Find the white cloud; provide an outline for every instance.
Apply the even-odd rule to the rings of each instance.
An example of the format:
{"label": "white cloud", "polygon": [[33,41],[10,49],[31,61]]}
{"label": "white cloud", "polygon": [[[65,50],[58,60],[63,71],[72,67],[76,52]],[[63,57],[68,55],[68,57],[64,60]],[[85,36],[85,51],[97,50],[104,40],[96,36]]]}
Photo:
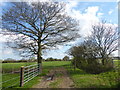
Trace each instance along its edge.
{"label": "white cloud", "polygon": [[22,0],[24,2],[48,2],[49,1],[49,2],[54,0]]}
{"label": "white cloud", "polygon": [[113,12],[113,9],[111,9],[108,13],[110,16]]}
{"label": "white cloud", "polygon": [[22,0],[0,0],[0,2],[20,2]]}
{"label": "white cloud", "polygon": [[10,55],[14,53],[13,52],[12,49],[8,48],[10,49],[5,49],[4,47],[5,51],[4,49],[2,53],[3,55],[5,54],[9,55],[8,54]]}
{"label": "white cloud", "polygon": [[[26,38],[24,40],[27,42],[25,43],[32,42],[34,41],[30,39],[31,38],[22,34],[16,34],[13,32],[9,32],[8,30],[4,29],[2,30],[1,28],[0,31],[1,32],[0,35],[0,43],[4,43],[9,41],[10,42],[14,42],[14,40],[20,38],[18,39]],[[4,31],[4,32],[3,33],[3,31]]]}
{"label": "white cloud", "polygon": [[105,14],[100,12],[96,15],[99,17],[101,17]]}
{"label": "white cloud", "polygon": [[13,50],[9,48],[4,44],[0,42],[0,58],[6,57],[7,58],[9,56],[13,55]]}
{"label": "white cloud", "polygon": [[0,34],[0,43],[8,42],[7,41],[8,39],[11,40],[12,43],[13,39],[15,39],[19,37],[21,35],[6,35]]}
{"label": "white cloud", "polygon": [[97,16],[96,15],[97,11],[98,13],[99,7],[97,6],[91,6],[93,7],[89,7],[84,11],[87,13],[91,15]]}
{"label": "white cloud", "polygon": [[43,57],[43,58],[47,59],[45,58],[49,58],[52,57],[61,59],[68,54],[64,52],[67,50],[65,48],[67,47],[62,47],[61,49],[57,50],[46,51],[48,52],[44,54]]}
{"label": "white cloud", "polygon": [[118,3],[120,0],[117,0]]}
{"label": "white cloud", "polygon": [[118,55],[119,53],[118,49],[116,52],[115,50],[112,54],[115,56],[120,56]]}
{"label": "white cloud", "polygon": [[0,35],[0,42],[5,42],[6,41],[6,37],[1,34]]}
{"label": "white cloud", "polygon": [[[80,25],[80,29],[79,33],[84,37],[88,36],[89,34],[90,36],[90,32],[91,24],[92,24],[99,21],[99,17],[97,17],[97,13],[99,9],[99,7],[98,6],[90,7],[89,7],[85,9],[85,13],[82,13],[78,10],[73,9],[73,7],[76,7],[74,5],[76,4],[73,5],[69,4],[66,6],[68,6],[66,10],[67,10],[68,14],[73,18],[79,21]],[[68,2],[71,3],[73,2]],[[69,10],[68,8],[69,6]]]}
{"label": "white cloud", "polygon": [[[120,0],[76,0],[75,1],[84,2],[116,2],[120,1]],[[65,2],[70,1],[74,1],[74,0],[59,0],[62,1],[67,1]]]}

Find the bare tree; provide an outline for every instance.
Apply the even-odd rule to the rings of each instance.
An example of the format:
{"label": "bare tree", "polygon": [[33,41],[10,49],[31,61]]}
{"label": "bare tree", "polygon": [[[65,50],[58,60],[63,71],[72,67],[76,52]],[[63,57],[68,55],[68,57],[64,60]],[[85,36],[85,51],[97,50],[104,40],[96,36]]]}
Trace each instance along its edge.
{"label": "bare tree", "polygon": [[13,33],[19,37],[15,39],[14,38],[14,43],[12,42],[11,46],[16,49],[19,49],[19,51],[23,51],[22,54],[23,55],[37,55],[38,65],[42,63],[41,58],[42,60],[42,50],[45,49],[58,45],[68,42],[75,39],[78,35],[76,32],[78,29],[77,27],[78,25],[76,21],[70,17],[69,17],[65,11],[65,4],[56,2],[34,2],[30,4],[29,4],[26,2],[15,2],[11,4],[12,6],[8,10],[3,12],[2,19],[2,25],[3,30],[6,30],[10,32],[11,33]]}
{"label": "bare tree", "polygon": [[114,24],[110,24],[103,22],[99,22],[101,23],[94,24],[92,27],[92,32],[90,36],[86,38],[85,38],[84,42],[81,43],[77,46],[75,46],[69,49],[68,54],[74,57],[73,60],[73,64],[78,68],[80,68],[88,72],[93,73],[99,73],[113,69],[113,64],[112,60],[110,56],[114,51],[118,50],[118,44],[119,34],[117,32],[117,26],[112,25]]}
{"label": "bare tree", "polygon": [[118,40],[119,36],[117,30],[117,26],[110,24],[105,23],[107,22],[101,22],[103,23],[99,23],[97,24],[92,26],[92,30],[93,29],[91,37],[88,38],[92,41],[91,42],[95,44],[95,47],[97,47],[97,54],[99,55],[96,55],[102,58],[102,64],[104,65],[107,59],[114,51],[118,50]]}

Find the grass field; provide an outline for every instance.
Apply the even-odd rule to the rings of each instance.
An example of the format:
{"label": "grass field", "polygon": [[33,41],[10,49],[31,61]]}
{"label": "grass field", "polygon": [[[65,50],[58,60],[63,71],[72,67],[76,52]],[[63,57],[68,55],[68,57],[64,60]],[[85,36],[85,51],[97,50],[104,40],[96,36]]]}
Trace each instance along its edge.
{"label": "grass field", "polygon": [[27,66],[33,64],[35,64],[35,62],[30,62],[26,63],[3,63],[2,66],[2,70],[3,74],[6,73],[13,72],[11,71],[16,71],[20,70],[20,67],[23,66]]}
{"label": "grass field", "polygon": [[76,89],[77,88],[112,88],[116,87],[116,86],[118,83],[117,79],[118,77],[118,72],[114,72],[114,71],[104,73],[93,75],[95,74],[89,74],[79,69],[76,69],[74,72],[73,68],[71,71],[68,66],[68,70],[70,74],[69,74],[73,81],[74,81]]}
{"label": "grass field", "polygon": [[[6,88],[10,86],[13,85],[13,86],[19,86],[19,84],[20,82],[19,81],[20,81],[20,74],[19,73],[11,73],[15,71],[19,71],[21,66],[27,66],[27,65],[35,64],[33,61],[32,63],[4,63],[2,64],[2,82],[5,82],[5,83],[2,84],[2,86],[3,88]],[[10,80],[10,81],[9,81]],[[7,81],[7,82],[6,82]]]}
{"label": "grass field", "polygon": [[[11,79],[15,77],[18,77],[18,78],[12,80],[2,85],[3,88],[4,86],[4,88],[9,86],[10,85],[15,83],[18,82],[18,84],[14,85],[14,87],[20,88],[19,85],[19,80],[21,79],[17,76],[19,76],[19,72],[18,74],[7,73],[13,71],[20,70],[21,65],[22,66],[25,66],[33,64],[36,64],[32,62],[33,63],[3,63],[2,66],[3,73],[2,76],[2,81],[5,81]],[[36,80],[40,79],[40,76],[46,75],[49,71],[50,69],[63,66],[68,65],[71,63],[67,61],[56,61],[54,62],[43,62],[43,73],[36,77],[32,80],[25,84],[24,87],[21,88],[29,88],[31,87],[39,81]]]}
{"label": "grass field", "polygon": [[114,65],[118,67],[120,67],[120,60],[114,60]]}
{"label": "grass field", "polygon": [[[115,70],[108,72],[103,73],[94,75],[95,74],[89,74],[79,69],[76,69],[75,71],[69,67],[67,67],[67,71],[68,70],[70,74],[69,74],[73,81],[74,81],[76,89],[77,88],[114,88],[118,87],[118,83],[120,86],[120,78],[118,70],[115,71]],[[119,67],[120,69],[120,62],[119,60],[115,60],[114,62],[115,66]]]}
{"label": "grass field", "polygon": [[[73,80],[74,84],[75,87],[78,88],[113,88],[117,86],[118,82],[117,80],[118,76],[118,72],[113,71],[99,74],[93,75],[95,74],[89,74],[79,69],[74,70],[70,65],[71,62],[69,61],[52,61],[48,62],[43,62],[43,73],[36,77],[32,80],[25,84],[23,88],[31,88],[31,87],[39,82],[38,80],[42,77],[40,76],[46,75],[49,71],[50,70],[57,67],[64,67],[68,70],[70,78]],[[13,69],[17,70],[22,66],[30,65],[32,64],[36,64],[34,63],[6,63],[5,65],[5,62],[2,66],[4,71],[5,72],[11,71],[11,68],[15,68]],[[14,77],[19,76],[19,74],[6,74],[4,73],[2,76],[3,81],[7,80]],[[12,81],[12,83],[19,82],[19,78],[16,78],[18,79]],[[115,65],[118,65],[120,61],[115,60]],[[3,84],[3,87],[5,87],[9,86],[9,84]],[[18,83],[15,87],[20,88]],[[54,86],[56,84],[51,84],[51,86]]]}

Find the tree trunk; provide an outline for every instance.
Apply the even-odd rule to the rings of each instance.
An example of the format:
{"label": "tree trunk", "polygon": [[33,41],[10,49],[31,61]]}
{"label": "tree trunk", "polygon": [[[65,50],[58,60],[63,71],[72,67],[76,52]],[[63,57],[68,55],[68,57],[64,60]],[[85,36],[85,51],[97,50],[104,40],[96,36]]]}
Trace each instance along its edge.
{"label": "tree trunk", "polygon": [[105,55],[105,52],[102,57],[102,63],[104,66],[107,62],[108,57],[109,56]]}
{"label": "tree trunk", "polygon": [[38,43],[38,50],[37,59],[38,65],[39,73],[42,73],[42,59],[41,54],[42,56],[41,51],[41,43]]}
{"label": "tree trunk", "polygon": [[102,59],[102,65],[105,65],[105,59]]}
{"label": "tree trunk", "polygon": [[106,54],[102,53],[102,65],[105,65],[105,55]]}
{"label": "tree trunk", "polygon": [[38,54],[37,58],[38,64],[39,73],[42,73],[42,59],[41,55]]}
{"label": "tree trunk", "polygon": [[76,69],[76,60],[75,58],[74,67],[74,72]]}

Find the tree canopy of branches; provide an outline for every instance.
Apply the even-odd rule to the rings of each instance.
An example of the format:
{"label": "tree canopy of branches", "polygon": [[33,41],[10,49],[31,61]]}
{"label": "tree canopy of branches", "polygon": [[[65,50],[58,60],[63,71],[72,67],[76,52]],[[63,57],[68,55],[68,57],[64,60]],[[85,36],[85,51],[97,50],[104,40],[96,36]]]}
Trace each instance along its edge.
{"label": "tree canopy of branches", "polygon": [[3,30],[6,30],[12,34],[17,35],[17,38],[13,39],[11,46],[12,48],[19,49],[19,51],[23,51],[21,55],[25,55],[29,56],[33,55],[37,55],[38,64],[39,63],[41,63],[42,50],[45,49],[47,49],[51,47],[55,47],[56,45],[60,45],[67,42],[71,42],[70,41],[75,39],[78,35],[76,32],[78,30],[77,25],[78,27],[77,21],[68,16],[66,12],[65,11],[65,5],[64,3],[52,2],[33,2],[30,4],[26,2],[13,2],[15,3],[11,3],[11,7],[6,11],[3,11],[2,20],[2,26]]}
{"label": "tree canopy of branches", "polygon": [[[117,32],[117,27],[113,25],[112,25],[102,22],[103,23],[98,23],[92,26],[92,33],[89,37],[85,39],[86,40],[79,45],[80,46],[76,46],[72,47],[69,51],[69,54],[73,56],[74,57],[74,61],[73,62],[75,66],[76,64],[76,67],[84,69],[89,72],[91,71],[91,73],[99,73],[109,69],[112,69],[113,67],[113,63],[111,57],[110,59],[110,55],[115,51],[118,50],[118,42],[119,36]],[[105,68],[102,68],[103,67]]]}
{"label": "tree canopy of branches", "polygon": [[90,39],[91,42],[94,43],[96,48],[98,49],[97,52],[98,55],[96,56],[102,58],[102,62],[103,66],[107,61],[106,61],[109,56],[115,51],[118,50],[118,41],[119,37],[117,29],[119,29],[114,25],[108,24],[104,22],[103,23],[99,23],[96,25],[94,25],[92,26],[93,30],[92,35]]}

